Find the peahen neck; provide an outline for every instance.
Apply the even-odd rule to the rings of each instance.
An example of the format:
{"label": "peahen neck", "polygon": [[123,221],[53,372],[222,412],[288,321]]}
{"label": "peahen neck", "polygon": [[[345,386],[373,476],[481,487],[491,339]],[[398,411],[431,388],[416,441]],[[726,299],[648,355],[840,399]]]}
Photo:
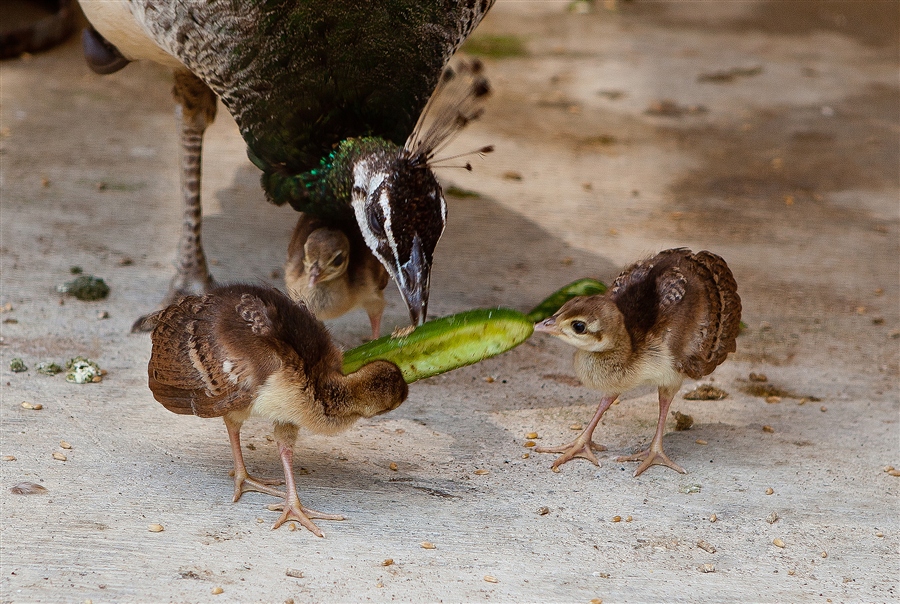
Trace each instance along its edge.
{"label": "peahen neck", "polygon": [[400,152],[400,148],[395,144],[379,137],[361,137],[344,139],[327,155],[321,159],[318,166],[306,172],[292,175],[275,170],[259,161],[250,153],[251,160],[264,171],[262,185],[270,201],[278,205],[289,203],[298,211],[311,211],[313,207],[320,217],[338,220],[352,219],[352,209],[350,205],[351,192],[354,182],[354,171],[359,165],[373,171],[388,169]]}

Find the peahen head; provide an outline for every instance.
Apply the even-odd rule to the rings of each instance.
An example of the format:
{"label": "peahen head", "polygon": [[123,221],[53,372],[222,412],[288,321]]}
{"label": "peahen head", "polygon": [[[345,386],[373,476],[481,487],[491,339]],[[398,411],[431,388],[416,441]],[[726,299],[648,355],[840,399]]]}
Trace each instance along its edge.
{"label": "peahen head", "polygon": [[360,157],[353,167],[353,183],[351,191],[351,202],[357,222],[368,246],[394,279],[407,306],[413,323],[420,324],[426,319],[432,261],[435,248],[443,232],[446,221],[447,208],[441,187],[430,167],[402,149],[397,149],[392,153],[386,148],[381,151]]}
{"label": "peahen head", "polygon": [[[435,159],[435,153],[444,148],[462,128],[481,114],[481,101],[489,92],[487,81],[481,74],[481,64],[462,64],[458,73],[448,69],[425,108],[413,133],[402,149],[387,143],[357,157],[352,170],[351,202],[357,222],[368,246],[394,279],[407,306],[413,323],[420,324],[426,320],[433,253],[446,225],[447,207],[441,187],[431,168],[442,159]],[[489,153],[493,147],[483,147],[476,153]],[[471,170],[471,164],[465,164],[464,168]]]}

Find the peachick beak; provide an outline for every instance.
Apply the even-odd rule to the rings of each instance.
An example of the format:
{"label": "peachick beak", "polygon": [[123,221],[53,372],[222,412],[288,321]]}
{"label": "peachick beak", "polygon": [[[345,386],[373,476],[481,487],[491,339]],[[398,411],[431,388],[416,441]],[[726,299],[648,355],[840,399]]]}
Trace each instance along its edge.
{"label": "peachick beak", "polygon": [[554,317],[552,316],[535,324],[534,329],[535,332],[545,333],[551,335],[558,335],[561,333]]}
{"label": "peachick beak", "polygon": [[309,269],[309,287],[314,287],[319,281],[321,274],[321,270],[317,262]]}
{"label": "peachick beak", "polygon": [[430,273],[431,267],[423,253],[420,239],[417,234],[414,238],[409,260],[399,267],[398,287],[409,311],[412,324],[417,325],[424,323],[426,318],[430,284]]}

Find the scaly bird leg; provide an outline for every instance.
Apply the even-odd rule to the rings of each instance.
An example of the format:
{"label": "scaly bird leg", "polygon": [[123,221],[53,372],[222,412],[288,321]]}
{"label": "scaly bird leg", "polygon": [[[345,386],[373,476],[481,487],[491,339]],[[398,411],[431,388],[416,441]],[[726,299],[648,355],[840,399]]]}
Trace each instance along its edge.
{"label": "scaly bird leg", "polygon": [[[176,274],[162,303],[162,308],[187,295],[204,293],[214,287],[215,283],[209,271],[201,239],[202,211],[201,200],[201,170],[202,140],[206,127],[213,122],[216,112],[216,95],[200,80],[188,71],[176,71],[173,92],[176,101],[181,133],[181,188],[183,203],[183,220],[176,261]],[[132,332],[147,330],[153,326],[144,322],[144,316],[132,325]]]}
{"label": "scaly bird leg", "polygon": [[243,422],[227,415],[223,418],[227,429],[231,446],[234,463],[234,491],[233,502],[237,502],[245,492],[255,491],[283,498],[287,494],[271,487],[285,483],[280,479],[256,479],[248,474],[243,459],[240,441],[240,430]]}
{"label": "scaly bird leg", "polygon": [[649,448],[634,455],[618,457],[616,461],[642,461],[632,476],[637,477],[652,465],[664,465],[682,474],[687,473],[682,467],[670,460],[663,450],[662,442],[664,434],[666,417],[671,403],[681,384],[677,387],[668,389],[659,388],[659,418],[656,432]]}
{"label": "scaly bird leg", "polygon": [[535,451],[541,453],[563,453],[555,461],[551,467],[554,471],[558,471],[559,466],[577,457],[586,459],[599,467],[601,465],[592,451],[606,451],[606,447],[592,442],[592,434],[602,416],[617,398],[618,394],[603,397],[590,423],[577,439],[568,444],[557,447],[537,447]]}
{"label": "scaly bird leg", "polygon": [[286,522],[291,521],[296,521],[320,538],[324,536],[320,529],[310,519],[335,520],[339,521],[345,519],[343,515],[327,514],[303,507],[297,494],[292,465],[292,458],[293,452],[292,447],[297,431],[296,427],[283,424],[276,424],[275,433],[278,444],[284,470],[286,486],[285,503],[268,507],[273,510],[282,509],[283,513],[271,529],[276,529]]}

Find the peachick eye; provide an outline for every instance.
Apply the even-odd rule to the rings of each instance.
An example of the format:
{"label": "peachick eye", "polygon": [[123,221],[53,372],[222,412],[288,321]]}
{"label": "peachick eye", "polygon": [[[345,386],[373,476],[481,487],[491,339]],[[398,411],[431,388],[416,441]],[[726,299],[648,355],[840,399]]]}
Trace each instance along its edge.
{"label": "peachick eye", "polygon": [[582,321],[574,321],[571,325],[574,332],[578,334],[583,334],[586,330],[586,324]]}

